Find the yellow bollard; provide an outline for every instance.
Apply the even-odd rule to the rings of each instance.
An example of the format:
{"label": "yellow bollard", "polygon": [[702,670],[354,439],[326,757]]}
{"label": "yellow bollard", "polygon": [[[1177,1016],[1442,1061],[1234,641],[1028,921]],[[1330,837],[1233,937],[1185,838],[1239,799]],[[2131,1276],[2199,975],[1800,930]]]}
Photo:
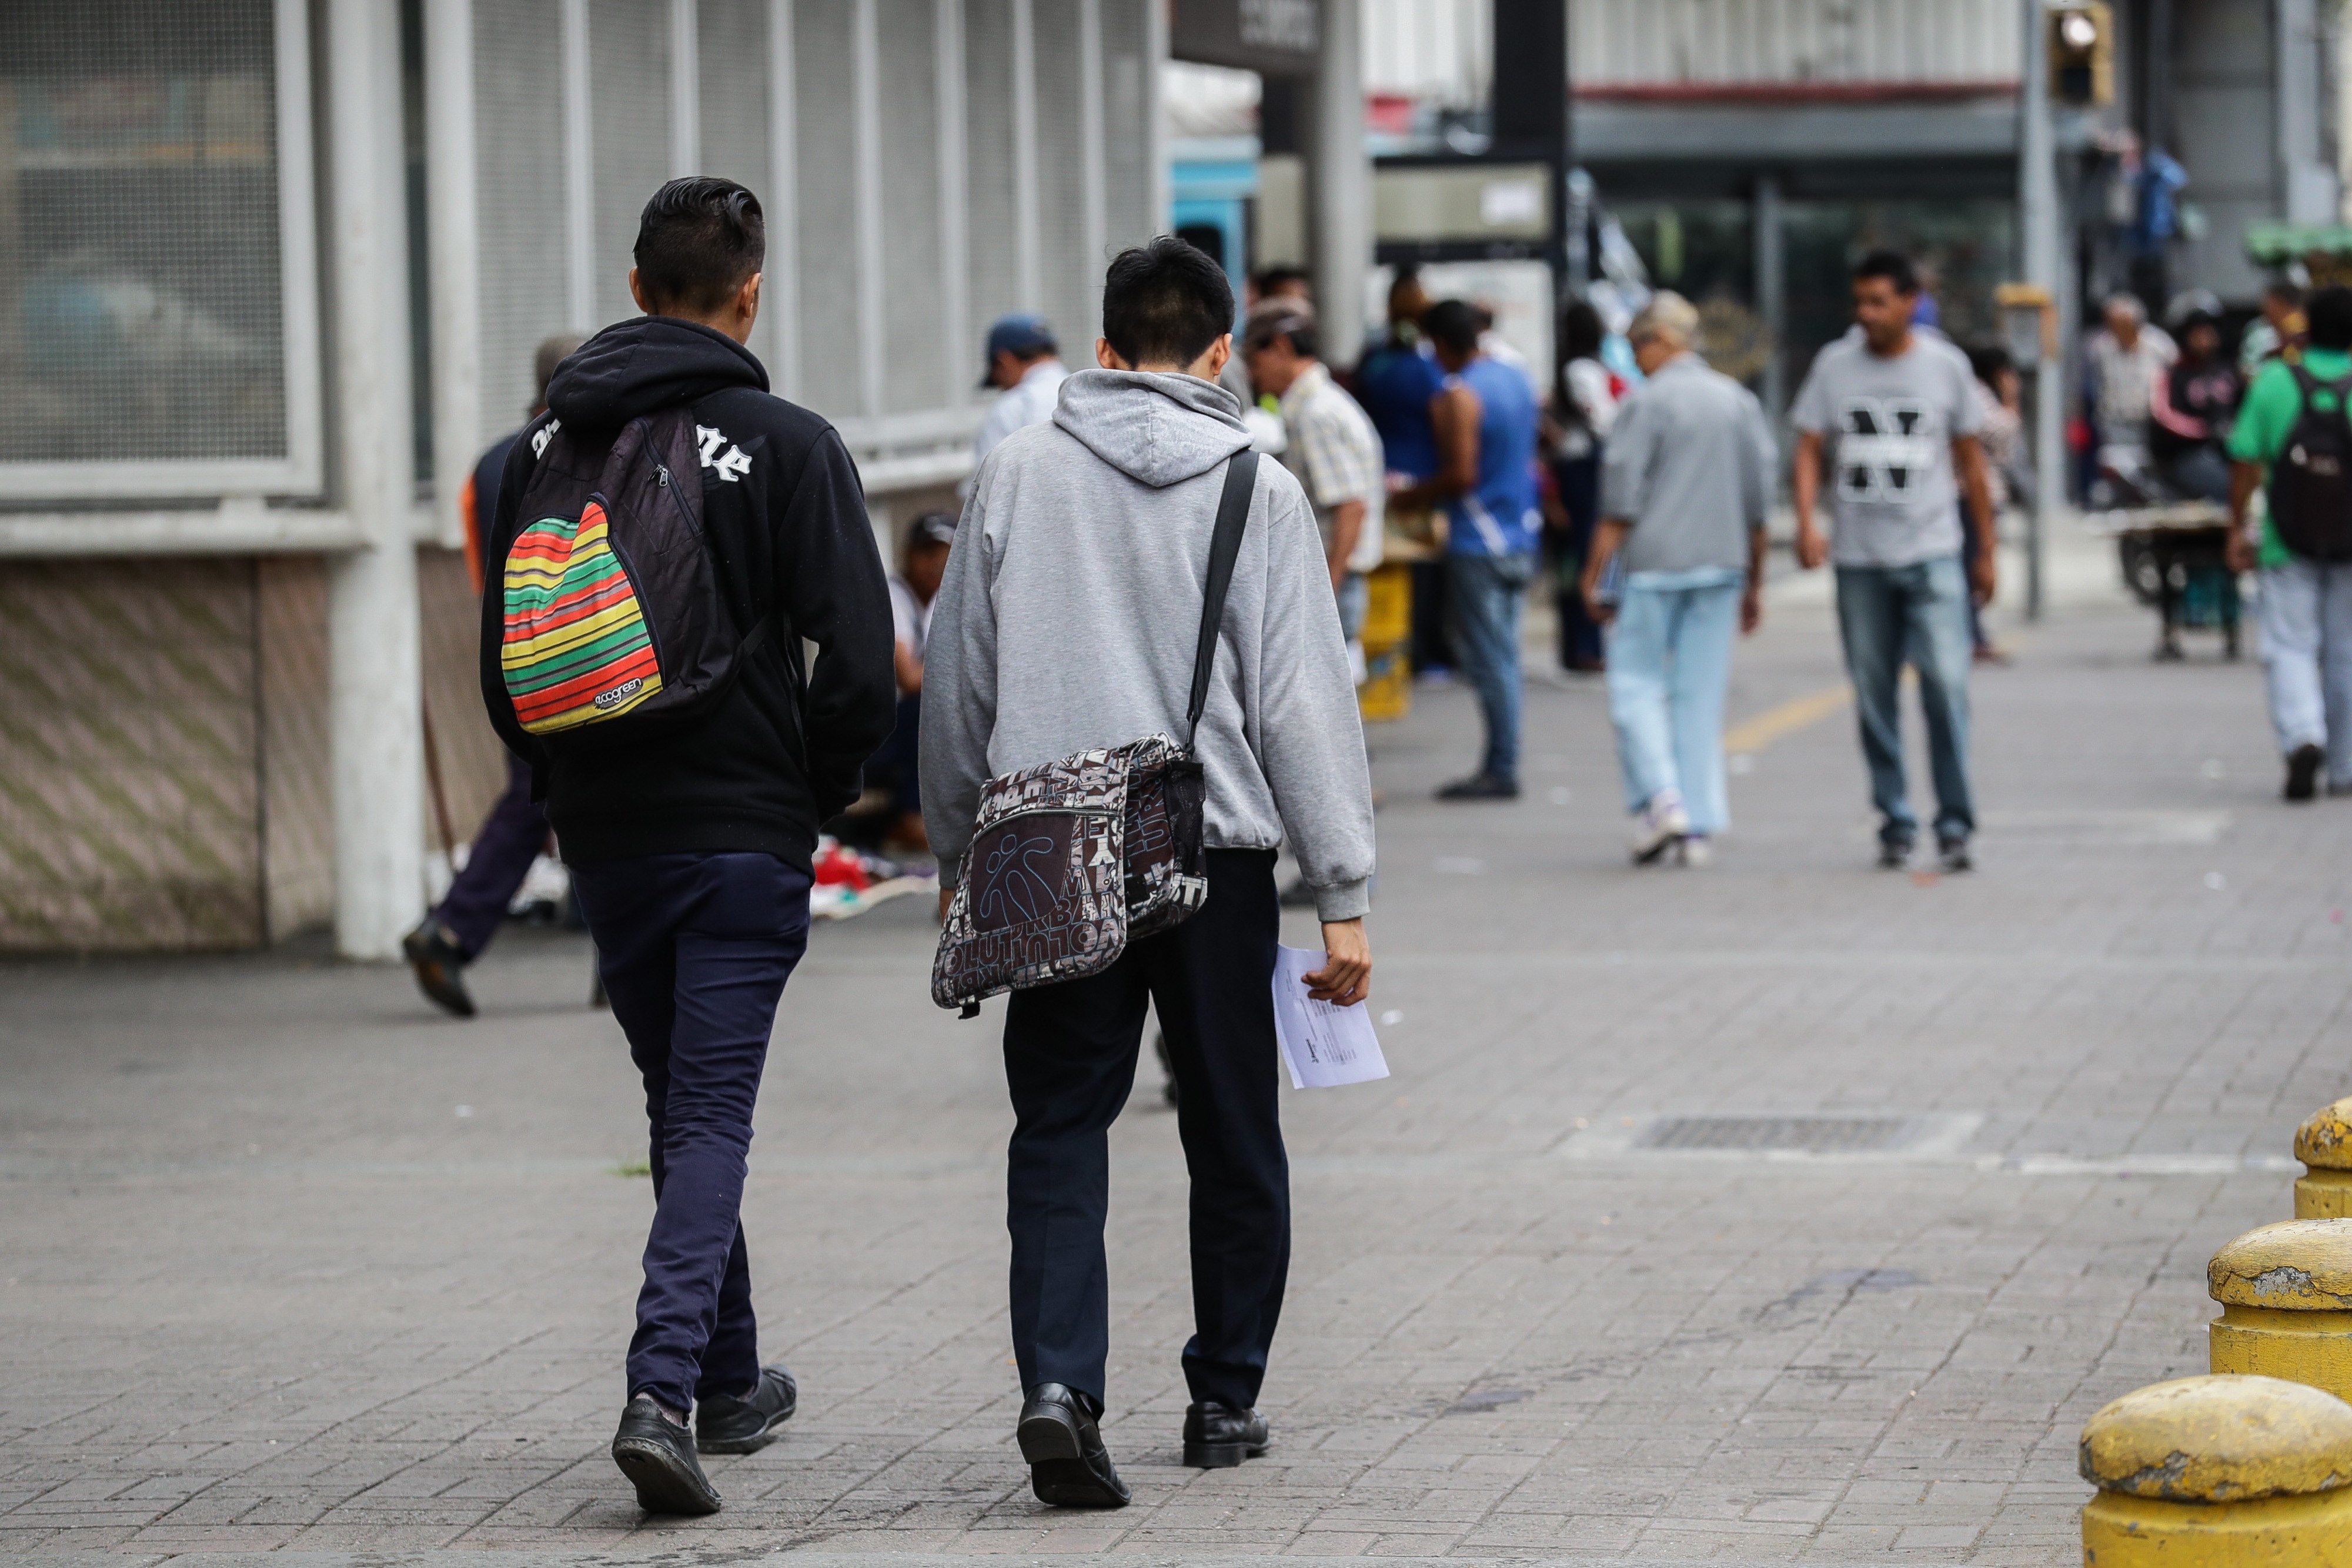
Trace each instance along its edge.
{"label": "yellow bollard", "polygon": [[2294,1156],[2306,1166],[2306,1173],[2294,1183],[2294,1216],[2299,1219],[2352,1217],[2352,1099],[2340,1100],[2315,1113],[2297,1129],[2294,1147]]}
{"label": "yellow bollard", "polygon": [[2084,1568],[2352,1568],[2352,1405],[2306,1385],[2260,1376],[2204,1376],[2158,1384],[2123,1396],[2093,1416],[2081,1434],[2078,1471],[2099,1490],[2082,1512]]}
{"label": "yellow bollard", "polygon": [[2282,1221],[2252,1230],[2223,1247],[2208,1264],[2209,1291],[2223,1312],[2209,1327],[2211,1372],[2261,1375],[2311,1385],[2341,1397],[2352,1395],[2352,1218]]}

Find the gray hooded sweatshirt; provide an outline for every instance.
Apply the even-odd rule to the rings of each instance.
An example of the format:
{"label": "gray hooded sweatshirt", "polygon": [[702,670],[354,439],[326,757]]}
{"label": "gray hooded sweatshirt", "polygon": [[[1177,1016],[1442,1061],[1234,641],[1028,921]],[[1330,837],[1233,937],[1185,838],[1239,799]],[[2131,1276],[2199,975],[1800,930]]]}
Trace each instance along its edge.
{"label": "gray hooded sweatshirt", "polygon": [[[1183,374],[1087,370],[1066,379],[1053,420],[1008,436],[978,469],[932,615],[927,644],[919,753],[924,818],[945,886],[956,883],[985,780],[993,776],[1160,732],[1182,741],[1213,521],[1229,457],[1251,444],[1235,398],[1218,385]],[[1375,855],[1370,780],[1349,664],[1313,511],[1297,480],[1277,464],[1263,461],[1222,624],[1209,699],[1195,744],[1207,777],[1206,841],[1211,848],[1276,849],[1287,840],[1326,921],[1363,915]]]}

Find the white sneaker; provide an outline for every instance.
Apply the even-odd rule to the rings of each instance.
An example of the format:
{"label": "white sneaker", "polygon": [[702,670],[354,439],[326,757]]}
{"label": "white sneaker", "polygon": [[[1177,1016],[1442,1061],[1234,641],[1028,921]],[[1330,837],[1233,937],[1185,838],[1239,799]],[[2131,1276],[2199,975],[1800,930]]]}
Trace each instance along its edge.
{"label": "white sneaker", "polygon": [[1692,834],[1680,841],[1676,852],[1679,863],[1685,868],[1702,868],[1711,863],[1712,856],[1711,842],[1706,835]]}
{"label": "white sneaker", "polygon": [[1654,864],[1666,851],[1688,836],[1691,828],[1678,792],[1671,789],[1661,790],[1649,800],[1636,818],[1632,848],[1634,864]]}

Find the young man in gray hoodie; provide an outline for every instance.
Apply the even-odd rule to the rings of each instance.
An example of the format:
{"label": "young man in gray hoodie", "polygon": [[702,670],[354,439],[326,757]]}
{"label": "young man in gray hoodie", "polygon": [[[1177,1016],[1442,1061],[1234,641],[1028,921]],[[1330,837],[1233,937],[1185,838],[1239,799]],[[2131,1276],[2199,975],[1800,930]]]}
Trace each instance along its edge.
{"label": "young man in gray hoodie", "polygon": [[[1011,1325],[1025,1398],[1017,1435],[1040,1500],[1069,1507],[1121,1507],[1129,1497],[1099,1435],[1108,1348],[1108,1130],[1129,1094],[1147,1005],[1157,1004],[1179,1090],[1179,1128],[1191,1176],[1195,1333],[1181,1359],[1192,1399],[1183,1430],[1186,1462],[1215,1468],[1265,1452],[1268,1428],[1255,1406],[1283,1295],[1289,1251],[1288,1171],[1278,1124],[1272,985],[1279,926],[1275,852],[1286,840],[1315,894],[1328,961],[1307,978],[1311,994],[1346,1006],[1367,995],[1371,965],[1363,924],[1374,857],[1370,782],[1351,675],[1313,510],[1295,477],[1260,465],[1194,749],[1206,768],[1209,895],[1200,912],[1174,929],[1134,943],[1102,974],[1012,994],[1003,1043],[1016,1124],[1010,1146]],[[1213,525],[1228,459],[1250,446],[1237,400],[1215,382],[1231,354],[1232,292],[1216,263],[1183,241],[1167,237],[1122,253],[1108,269],[1096,369],[1067,379],[1052,421],[1009,436],[977,471],[929,632],[921,747],[923,811],[946,891],[956,885],[985,779],[1089,748],[1183,729]]]}

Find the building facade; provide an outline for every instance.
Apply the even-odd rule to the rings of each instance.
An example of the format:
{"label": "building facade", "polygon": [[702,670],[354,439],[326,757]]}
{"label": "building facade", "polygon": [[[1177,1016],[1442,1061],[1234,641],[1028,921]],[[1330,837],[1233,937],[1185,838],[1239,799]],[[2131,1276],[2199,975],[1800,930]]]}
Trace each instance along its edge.
{"label": "building facade", "polygon": [[771,232],[766,304],[754,344],[779,391],[834,420],[858,460],[880,528],[961,477],[982,411],[980,336],[999,312],[1041,309],[1073,344],[1091,340],[1104,257],[1160,227],[1168,204],[1156,104],[1166,20],[1155,0],[90,0],[80,5],[0,7],[0,658],[13,693],[0,717],[0,950],[251,946],[332,921],[343,953],[384,957],[423,907],[427,850],[469,834],[502,772],[476,689],[474,615],[455,497],[478,451],[525,415],[535,343],[635,314],[625,287],[638,207],[662,180],[689,171],[737,177],[762,195]]}

